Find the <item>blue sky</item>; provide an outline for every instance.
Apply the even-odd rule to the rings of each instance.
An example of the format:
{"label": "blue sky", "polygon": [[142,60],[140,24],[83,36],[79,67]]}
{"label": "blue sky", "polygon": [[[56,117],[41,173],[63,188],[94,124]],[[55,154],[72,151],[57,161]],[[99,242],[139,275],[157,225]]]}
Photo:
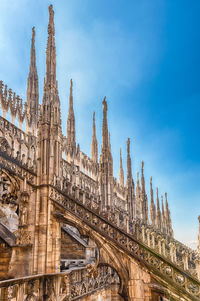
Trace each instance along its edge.
{"label": "blue sky", "polygon": [[118,176],[119,160],[119,149],[122,148],[124,169],[126,170],[126,138],[131,137],[131,146],[132,164],[135,178],[142,159],[145,164],[146,187],[149,192],[149,178],[153,175],[153,184],[163,194],[167,191],[176,238],[194,247],[198,232],[198,222],[197,218],[200,213],[200,144],[199,140],[200,92],[200,21],[199,17],[200,1],[175,0],[126,0],[72,0],[49,1],[45,0],[0,0],[0,79],[24,99],[26,95],[26,82],[29,68],[31,31],[33,25],[36,29],[36,51],[40,88],[40,102],[42,98],[43,81],[45,70],[45,54],[47,38],[48,6],[52,2],[55,12],[56,41],[57,53],[57,75],[62,111],[63,130],[66,134],[66,119],[68,108],[69,84],[70,77],[74,80],[74,93],[77,139],[83,151],[90,155],[90,147],[92,131],[92,111],[96,110],[96,124],[100,153],[102,110],[102,99],[106,94],[108,102],[108,114],[114,164],[115,176]]}

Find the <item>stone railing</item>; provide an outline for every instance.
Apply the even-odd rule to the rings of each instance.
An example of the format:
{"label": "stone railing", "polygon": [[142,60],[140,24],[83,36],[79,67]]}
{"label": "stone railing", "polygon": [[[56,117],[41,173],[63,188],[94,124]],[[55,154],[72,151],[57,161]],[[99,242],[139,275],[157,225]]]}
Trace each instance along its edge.
{"label": "stone railing", "polygon": [[113,285],[117,285],[117,288],[119,288],[120,280],[118,275],[115,270],[108,266],[102,266],[96,267],[89,264],[87,268],[74,269],[63,273],[51,274],[38,275],[21,278],[2,281],[0,283],[0,300],[3,301],[11,300],[13,301],[36,300],[78,300],[84,296],[90,295],[99,290],[108,288]]}
{"label": "stone railing", "polygon": [[67,161],[63,160],[63,189],[70,194],[77,198],[82,200],[84,202],[91,202],[92,199],[96,204],[98,201],[98,183],[93,179],[87,175],[80,171],[78,166],[71,164],[70,165]]}
{"label": "stone railing", "polygon": [[22,102],[24,101],[10,89],[7,88],[7,85],[3,85],[3,81],[0,81],[0,105],[2,112],[4,118],[6,118],[7,113],[10,113],[11,117],[12,123],[15,124],[15,120],[18,119],[19,127],[21,129],[24,122],[25,120],[26,122],[27,128],[31,128],[33,124],[32,120],[33,116],[28,112],[28,107],[26,102]]}
{"label": "stone railing", "polygon": [[150,225],[141,224],[138,222],[135,226],[135,231],[137,235],[137,239],[141,241],[149,247],[169,260],[195,277],[199,277],[198,269],[199,263],[199,257],[197,252],[186,246],[180,242],[171,237],[156,230]]}
{"label": "stone railing", "polygon": [[32,171],[36,171],[36,149],[35,151],[36,143],[36,137],[28,135],[24,132],[2,117],[0,117],[0,148],[1,156],[2,156],[8,159],[17,165],[25,166],[23,167],[27,169],[28,169]]}
{"label": "stone railing", "polygon": [[[60,205],[71,214],[77,218],[83,223],[84,223],[107,239],[109,243],[113,243],[117,245],[117,247],[123,249],[128,255],[132,256],[144,264],[156,275],[162,280],[166,281],[188,295],[194,300],[199,300],[200,296],[200,284],[197,278],[192,275],[183,267],[179,266],[173,262],[166,256],[154,249],[149,247],[137,239],[136,233],[128,233],[129,229],[129,224],[127,221],[127,227],[119,228],[116,222],[116,217],[109,213],[103,217],[98,208],[96,210],[83,204],[76,199],[74,199],[52,188],[51,191],[50,198],[56,203]],[[65,216],[58,212],[56,216],[61,219]]]}
{"label": "stone railing", "polygon": [[[153,226],[141,223],[139,220],[135,222],[130,222],[127,212],[122,210],[122,208],[117,208],[117,201],[115,210],[108,210],[106,214],[104,212],[103,217],[106,218],[120,229],[128,233],[136,236],[138,240],[142,241],[142,243],[146,245],[157,253],[169,260],[181,268],[189,273],[193,276],[200,278],[200,272],[198,272],[198,268],[200,264],[199,256],[195,251],[184,245],[168,235],[157,230]],[[71,182],[70,184],[73,188],[67,191],[67,194],[80,201],[84,205],[95,210],[100,215],[102,215],[101,209],[101,205],[98,198],[94,199],[88,185],[81,185],[80,182],[88,180],[89,177],[78,171],[73,173],[79,178],[77,180],[70,178]],[[71,165],[67,163],[68,165],[68,169],[70,171]],[[94,182],[93,185],[95,184],[95,180],[89,179]],[[73,172],[71,170],[71,175]],[[79,184],[77,184],[79,180]]]}

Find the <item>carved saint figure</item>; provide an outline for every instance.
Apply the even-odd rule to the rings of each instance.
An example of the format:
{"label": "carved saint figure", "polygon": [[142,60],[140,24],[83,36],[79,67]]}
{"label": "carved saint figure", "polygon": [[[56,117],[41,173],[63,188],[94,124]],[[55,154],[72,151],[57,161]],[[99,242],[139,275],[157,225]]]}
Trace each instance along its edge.
{"label": "carved saint figure", "polygon": [[23,206],[21,210],[21,225],[26,225],[27,223],[27,210],[26,206]]}

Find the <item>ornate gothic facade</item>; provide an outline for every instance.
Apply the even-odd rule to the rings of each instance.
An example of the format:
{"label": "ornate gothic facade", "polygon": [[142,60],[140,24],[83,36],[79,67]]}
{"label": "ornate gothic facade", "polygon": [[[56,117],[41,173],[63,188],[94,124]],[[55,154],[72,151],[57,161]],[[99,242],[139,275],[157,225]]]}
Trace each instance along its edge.
{"label": "ornate gothic facade", "polygon": [[[113,175],[113,162],[107,118],[108,108],[106,98],[103,99],[103,119],[101,152],[99,160],[95,123],[95,112],[93,116],[93,129],[91,147],[91,158],[82,152],[76,141],[75,118],[73,107],[73,83],[71,79],[66,138],[62,131],[59,94],[56,76],[56,57],[54,15],[53,6],[49,5],[48,39],[46,53],[46,73],[44,84],[42,104],[39,104],[39,94],[35,47],[35,29],[32,30],[30,69],[27,84],[27,98],[25,102],[1,81],[0,86],[0,101],[2,114],[0,121],[0,300],[20,301],[25,300],[104,300],[127,301],[174,300],[200,300],[200,262],[199,251],[192,250],[174,238],[167,196],[159,198],[159,193],[157,188],[155,206],[152,178],[150,180],[150,201],[148,199],[145,187],[144,162],[141,163],[141,173],[135,183],[132,174],[130,139],[127,140],[127,174],[125,183],[121,152],[120,159],[119,182]],[[24,123],[26,124],[26,131],[21,130]],[[6,119],[9,113],[11,117],[11,122]],[[19,127],[14,126],[17,119]]]}

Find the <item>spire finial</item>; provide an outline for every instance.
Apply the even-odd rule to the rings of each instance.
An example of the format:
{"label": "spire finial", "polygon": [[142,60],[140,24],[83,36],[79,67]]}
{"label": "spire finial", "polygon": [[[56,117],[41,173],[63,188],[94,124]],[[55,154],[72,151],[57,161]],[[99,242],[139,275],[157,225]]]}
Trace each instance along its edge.
{"label": "spire finial", "polygon": [[154,203],[153,197],[153,193],[152,182],[152,175],[150,178],[150,192],[151,198],[151,202]]}
{"label": "spire finial", "polygon": [[167,196],[167,192],[165,192],[165,207],[167,211],[168,209],[168,203]]}
{"label": "spire finial", "polygon": [[102,103],[103,103],[103,118],[102,135],[102,149],[104,152],[108,150],[109,150],[109,137],[107,121],[107,105],[106,96],[105,96]]}
{"label": "spire finial", "polygon": [[[36,65],[35,41],[35,27],[32,27],[31,51],[30,67],[29,72],[27,83],[27,119],[26,128],[27,132],[32,132],[33,134],[36,133],[37,128],[38,114],[39,97],[38,78],[37,70]],[[33,122],[28,122],[28,120],[30,120]]]}
{"label": "spire finial", "polygon": [[145,195],[145,186],[144,171],[144,161],[141,161],[141,189],[144,195]]}
{"label": "spire finial", "polygon": [[152,184],[152,175],[150,178],[150,196],[151,198],[150,211],[151,224],[154,225],[155,225],[156,219],[156,213],[154,201],[153,191]]}
{"label": "spire finial", "polygon": [[119,184],[122,186],[124,186],[124,174],[122,161],[122,157],[121,148],[120,149],[120,162],[119,177]]}
{"label": "spire finial", "polygon": [[70,91],[69,106],[69,111],[73,111],[73,82],[71,78],[70,83]]}
{"label": "spire finial", "polygon": [[107,113],[107,106],[106,95],[103,100],[103,111],[105,112],[106,111]]}
{"label": "spire finial", "polygon": [[49,36],[51,33],[54,37],[55,33],[54,20],[54,16],[53,5],[51,4],[48,9],[49,9],[49,21],[48,28],[48,32]]}
{"label": "spire finial", "polygon": [[132,182],[132,168],[131,164],[130,149],[130,138],[128,138],[127,141],[127,185],[129,180],[130,185]]}
{"label": "spire finial", "polygon": [[161,199],[162,207],[162,213],[164,216],[164,206],[163,199],[163,195],[161,195]]}
{"label": "spire finial", "polygon": [[141,161],[141,172],[143,176],[144,173],[144,161]]}
{"label": "spire finial", "polygon": [[96,136],[96,132],[95,117],[95,112],[93,112],[93,132],[92,136],[91,151],[91,157],[94,162],[97,163],[98,159],[98,145]]}
{"label": "spire finial", "polygon": [[[46,74],[44,90],[47,92],[48,91],[52,91],[52,88],[56,94],[58,95],[57,87],[56,74],[56,56],[55,37],[54,17],[54,14],[53,7],[51,4],[49,7],[49,14],[48,33],[48,37],[46,53]],[[45,99],[48,100],[49,102],[49,99]]]}
{"label": "spire finial", "polygon": [[33,26],[32,29],[32,41],[35,41],[35,26]]}
{"label": "spire finial", "polygon": [[35,71],[36,67],[36,63],[35,48],[35,27],[32,27],[32,33],[31,48],[31,57],[30,72],[31,72]]}
{"label": "spire finial", "polygon": [[157,190],[157,203],[156,218],[156,225],[159,230],[161,230],[161,216],[160,207],[159,200],[158,191],[158,187]]}
{"label": "spire finial", "polygon": [[95,118],[95,112],[93,112],[93,137],[96,137],[96,131]]}
{"label": "spire finial", "polygon": [[76,150],[76,146],[75,131],[75,119],[73,105],[73,82],[71,78],[70,83],[70,89],[69,104],[69,108],[67,122],[67,144],[68,150],[71,154],[75,154]]}
{"label": "spire finial", "polygon": [[158,191],[158,186],[156,190],[157,190],[157,210],[160,210],[159,198]]}
{"label": "spire finial", "polygon": [[128,138],[127,141],[127,155],[130,156],[130,138]]}

